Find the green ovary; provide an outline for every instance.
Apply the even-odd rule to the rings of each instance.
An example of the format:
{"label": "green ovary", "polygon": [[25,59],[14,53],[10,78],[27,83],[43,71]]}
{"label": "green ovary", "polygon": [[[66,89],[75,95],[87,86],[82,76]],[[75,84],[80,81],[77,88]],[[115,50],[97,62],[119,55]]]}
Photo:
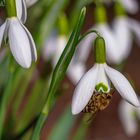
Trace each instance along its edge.
{"label": "green ovary", "polygon": [[100,83],[96,85],[95,89],[97,92],[101,92],[101,91],[106,93],[107,91],[108,93],[108,87],[102,83]]}

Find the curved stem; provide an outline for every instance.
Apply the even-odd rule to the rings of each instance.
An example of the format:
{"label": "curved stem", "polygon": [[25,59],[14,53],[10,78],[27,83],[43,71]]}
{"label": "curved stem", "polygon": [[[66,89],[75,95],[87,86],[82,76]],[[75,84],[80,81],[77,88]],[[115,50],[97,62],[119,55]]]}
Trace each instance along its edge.
{"label": "curved stem", "polygon": [[92,33],[94,33],[99,37],[101,37],[100,33],[98,31],[94,30],[89,30],[89,31],[83,34],[79,39],[77,43],[77,46],[81,41],[82,40],[88,35]]}

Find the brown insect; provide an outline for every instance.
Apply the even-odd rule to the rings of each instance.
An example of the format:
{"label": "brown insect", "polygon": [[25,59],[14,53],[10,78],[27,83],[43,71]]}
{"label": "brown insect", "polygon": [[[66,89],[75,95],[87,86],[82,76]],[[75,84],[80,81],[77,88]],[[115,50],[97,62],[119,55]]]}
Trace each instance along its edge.
{"label": "brown insect", "polygon": [[99,93],[92,95],[92,96],[90,100],[87,105],[82,112],[85,113],[92,113],[90,114],[96,115],[96,113],[100,111],[105,109],[109,104],[112,98],[112,96],[114,92],[112,93]]}

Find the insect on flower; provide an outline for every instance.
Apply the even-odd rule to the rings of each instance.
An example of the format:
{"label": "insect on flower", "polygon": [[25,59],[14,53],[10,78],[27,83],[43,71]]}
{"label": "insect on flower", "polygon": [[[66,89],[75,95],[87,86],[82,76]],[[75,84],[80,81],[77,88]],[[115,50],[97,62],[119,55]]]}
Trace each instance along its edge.
{"label": "insect on flower", "polygon": [[106,108],[111,100],[112,94],[110,93],[111,89],[111,82],[123,98],[131,104],[137,107],[139,107],[140,106],[139,101],[136,95],[136,94],[128,80],[118,71],[112,68],[106,64],[106,59],[105,42],[103,38],[101,37],[97,37],[95,41],[95,60],[96,64],[82,77],[77,86],[74,92],[74,95],[72,101],[72,112],[73,114],[77,114],[83,111],[84,112],[90,112],[95,113]]}
{"label": "insect on flower", "polygon": [[101,93],[103,92],[96,93],[93,95],[92,96],[85,108],[84,108],[82,112],[85,113],[90,113],[95,114],[100,111],[104,110],[109,105],[111,100],[114,93],[114,91],[111,93]]}

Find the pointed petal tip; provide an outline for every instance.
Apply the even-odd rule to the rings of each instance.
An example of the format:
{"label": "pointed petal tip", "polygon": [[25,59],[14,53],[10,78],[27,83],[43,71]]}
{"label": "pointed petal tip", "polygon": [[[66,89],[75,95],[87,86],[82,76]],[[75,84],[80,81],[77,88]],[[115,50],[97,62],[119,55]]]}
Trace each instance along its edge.
{"label": "pointed petal tip", "polygon": [[140,107],[140,103],[138,99],[138,97],[133,103],[134,106],[138,108]]}
{"label": "pointed petal tip", "polygon": [[20,64],[23,68],[27,69],[30,68],[31,64],[31,62],[24,62],[21,64],[20,62],[19,66]]}
{"label": "pointed petal tip", "polygon": [[74,108],[73,104],[72,107],[72,114],[75,115],[79,114],[81,111],[78,110],[78,108]]}
{"label": "pointed petal tip", "polygon": [[78,84],[74,92],[74,94],[72,100],[72,112],[73,114],[77,114],[81,112],[85,107],[88,103],[90,99],[93,94],[93,92],[95,88],[96,80],[98,69],[98,65],[94,65],[81,79]]}
{"label": "pointed petal tip", "polygon": [[105,69],[107,74],[107,75],[113,84],[116,89],[125,100],[131,104],[136,107],[140,107],[140,103],[135,92],[133,88],[129,82],[124,75],[123,75],[118,71],[106,65]]}

